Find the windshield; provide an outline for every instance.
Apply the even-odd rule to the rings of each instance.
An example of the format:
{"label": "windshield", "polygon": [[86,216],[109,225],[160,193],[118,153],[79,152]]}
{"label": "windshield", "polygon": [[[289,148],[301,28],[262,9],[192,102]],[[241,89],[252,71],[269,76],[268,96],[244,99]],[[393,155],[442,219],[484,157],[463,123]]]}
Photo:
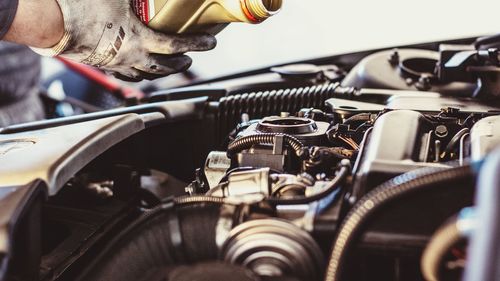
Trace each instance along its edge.
{"label": "windshield", "polygon": [[477,0],[473,1],[449,0],[422,0],[418,1],[402,0],[350,0],[346,1],[334,0],[284,0],[284,6],[280,14],[259,25],[232,24],[218,35],[218,47],[211,52],[191,54],[194,62],[191,69],[201,78],[205,79],[288,62],[376,48],[482,35],[500,32],[500,0]]}

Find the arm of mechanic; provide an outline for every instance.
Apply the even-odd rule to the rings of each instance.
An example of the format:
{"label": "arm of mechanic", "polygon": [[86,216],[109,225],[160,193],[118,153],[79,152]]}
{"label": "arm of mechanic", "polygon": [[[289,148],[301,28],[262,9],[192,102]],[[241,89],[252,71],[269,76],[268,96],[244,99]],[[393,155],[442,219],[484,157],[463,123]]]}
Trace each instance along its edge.
{"label": "arm of mechanic", "polygon": [[0,35],[5,40],[34,47],[45,48],[51,47],[57,44],[63,36],[64,28],[63,17],[56,0],[0,0]]}
{"label": "arm of mechanic", "polygon": [[0,29],[0,36],[5,40],[28,45],[37,53],[48,56],[59,56],[79,62],[100,68],[124,80],[139,81],[143,79],[153,79],[186,70],[191,64],[191,59],[183,53],[193,51],[206,51],[215,47],[216,41],[213,36],[206,34],[191,35],[173,34],[163,34],[152,30],[142,23],[136,16],[128,0],[108,0],[104,1],[86,0],[0,0]]}

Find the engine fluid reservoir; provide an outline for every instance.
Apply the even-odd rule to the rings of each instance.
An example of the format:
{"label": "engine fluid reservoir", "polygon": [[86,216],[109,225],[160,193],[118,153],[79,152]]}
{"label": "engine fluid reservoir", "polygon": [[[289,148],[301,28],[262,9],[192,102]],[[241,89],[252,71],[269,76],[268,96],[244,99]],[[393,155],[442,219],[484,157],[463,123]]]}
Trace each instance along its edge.
{"label": "engine fluid reservoir", "polygon": [[205,32],[214,34],[220,31],[229,23],[234,22],[259,23],[276,14],[281,8],[282,4],[282,0],[132,0],[133,8],[140,20],[151,28],[158,31],[166,33],[182,33]]}

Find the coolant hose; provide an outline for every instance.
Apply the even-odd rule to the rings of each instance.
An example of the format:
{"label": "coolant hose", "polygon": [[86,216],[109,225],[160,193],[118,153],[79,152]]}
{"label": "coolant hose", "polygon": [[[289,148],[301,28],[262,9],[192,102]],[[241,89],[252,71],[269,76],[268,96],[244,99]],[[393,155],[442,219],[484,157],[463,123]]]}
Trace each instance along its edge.
{"label": "coolant hose", "polygon": [[172,204],[168,207],[164,205],[147,212],[120,234],[104,249],[78,280],[118,280],[122,281],[143,280],[153,272],[164,270],[169,266],[174,266],[217,259],[218,250],[216,243],[216,226],[220,213],[221,202],[210,202],[202,203],[204,198],[197,197],[192,200],[184,200],[176,204]]}
{"label": "coolant hose", "polygon": [[473,171],[471,166],[467,165],[453,168],[424,168],[406,173],[392,179],[380,185],[368,193],[359,200],[348,213],[342,224],[334,241],[325,276],[325,281],[339,281],[341,277],[341,270],[350,247],[356,236],[367,221],[382,207],[410,193],[446,184],[452,182],[459,182],[473,177]]}
{"label": "coolant hose", "polygon": [[277,137],[283,137],[283,142],[291,147],[294,151],[296,155],[300,158],[304,155],[305,151],[304,146],[299,140],[294,137],[290,135],[278,133],[261,133],[263,134],[258,134],[246,136],[237,139],[230,144],[229,145],[227,150],[228,158],[243,150],[251,148],[253,145],[262,144],[274,144]]}

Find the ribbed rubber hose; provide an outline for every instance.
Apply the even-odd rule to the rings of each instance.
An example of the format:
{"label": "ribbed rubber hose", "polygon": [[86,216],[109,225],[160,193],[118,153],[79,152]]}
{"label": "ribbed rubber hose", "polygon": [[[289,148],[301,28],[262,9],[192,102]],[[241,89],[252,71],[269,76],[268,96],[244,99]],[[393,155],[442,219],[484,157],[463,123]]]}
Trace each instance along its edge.
{"label": "ribbed rubber hose", "polygon": [[341,277],[341,270],[349,248],[359,231],[373,214],[382,207],[392,202],[409,193],[445,184],[454,181],[458,181],[470,178],[474,175],[470,165],[453,168],[424,168],[406,173],[394,178],[370,191],[357,202],[349,212],[343,222],[334,241],[325,276],[325,281],[339,281]]}
{"label": "ribbed rubber hose", "polygon": [[219,216],[220,203],[205,201],[207,203],[200,204],[202,198],[197,198],[191,202],[182,199],[177,206],[167,208],[160,206],[144,214],[103,249],[100,254],[82,275],[79,280],[109,280],[132,281],[141,280],[152,271],[173,266],[217,259],[218,248],[215,242],[215,231]]}
{"label": "ribbed rubber hose", "polygon": [[355,89],[348,87],[339,87],[339,83],[328,82],[323,84],[302,87],[290,88],[285,88],[270,90],[230,95],[219,100],[217,109],[218,129],[217,135],[223,139],[226,137],[229,132],[233,130],[236,125],[241,122],[241,116],[244,112],[249,115],[250,119],[255,119],[278,114],[281,112],[288,112],[293,115],[303,108],[324,108],[326,100],[336,97],[349,97],[355,93]]}
{"label": "ribbed rubber hose", "polygon": [[228,146],[227,153],[228,157],[231,157],[237,153],[250,148],[254,145],[261,144],[274,144],[275,138],[278,137],[283,137],[284,143],[290,146],[294,151],[296,155],[300,158],[305,153],[304,146],[298,139],[290,135],[278,133],[264,133],[262,134],[258,134],[246,136],[239,138],[234,141]]}
{"label": "ribbed rubber hose", "polygon": [[458,243],[464,238],[457,225],[457,219],[455,216],[439,228],[432,236],[422,255],[421,262],[421,270],[426,281],[439,281],[439,272],[440,266],[444,258],[451,248]]}
{"label": "ribbed rubber hose", "polygon": [[174,201],[177,205],[191,204],[198,203],[210,203],[223,204],[227,202],[226,198],[209,196],[201,195],[197,195],[195,196],[186,196],[175,198]]}

